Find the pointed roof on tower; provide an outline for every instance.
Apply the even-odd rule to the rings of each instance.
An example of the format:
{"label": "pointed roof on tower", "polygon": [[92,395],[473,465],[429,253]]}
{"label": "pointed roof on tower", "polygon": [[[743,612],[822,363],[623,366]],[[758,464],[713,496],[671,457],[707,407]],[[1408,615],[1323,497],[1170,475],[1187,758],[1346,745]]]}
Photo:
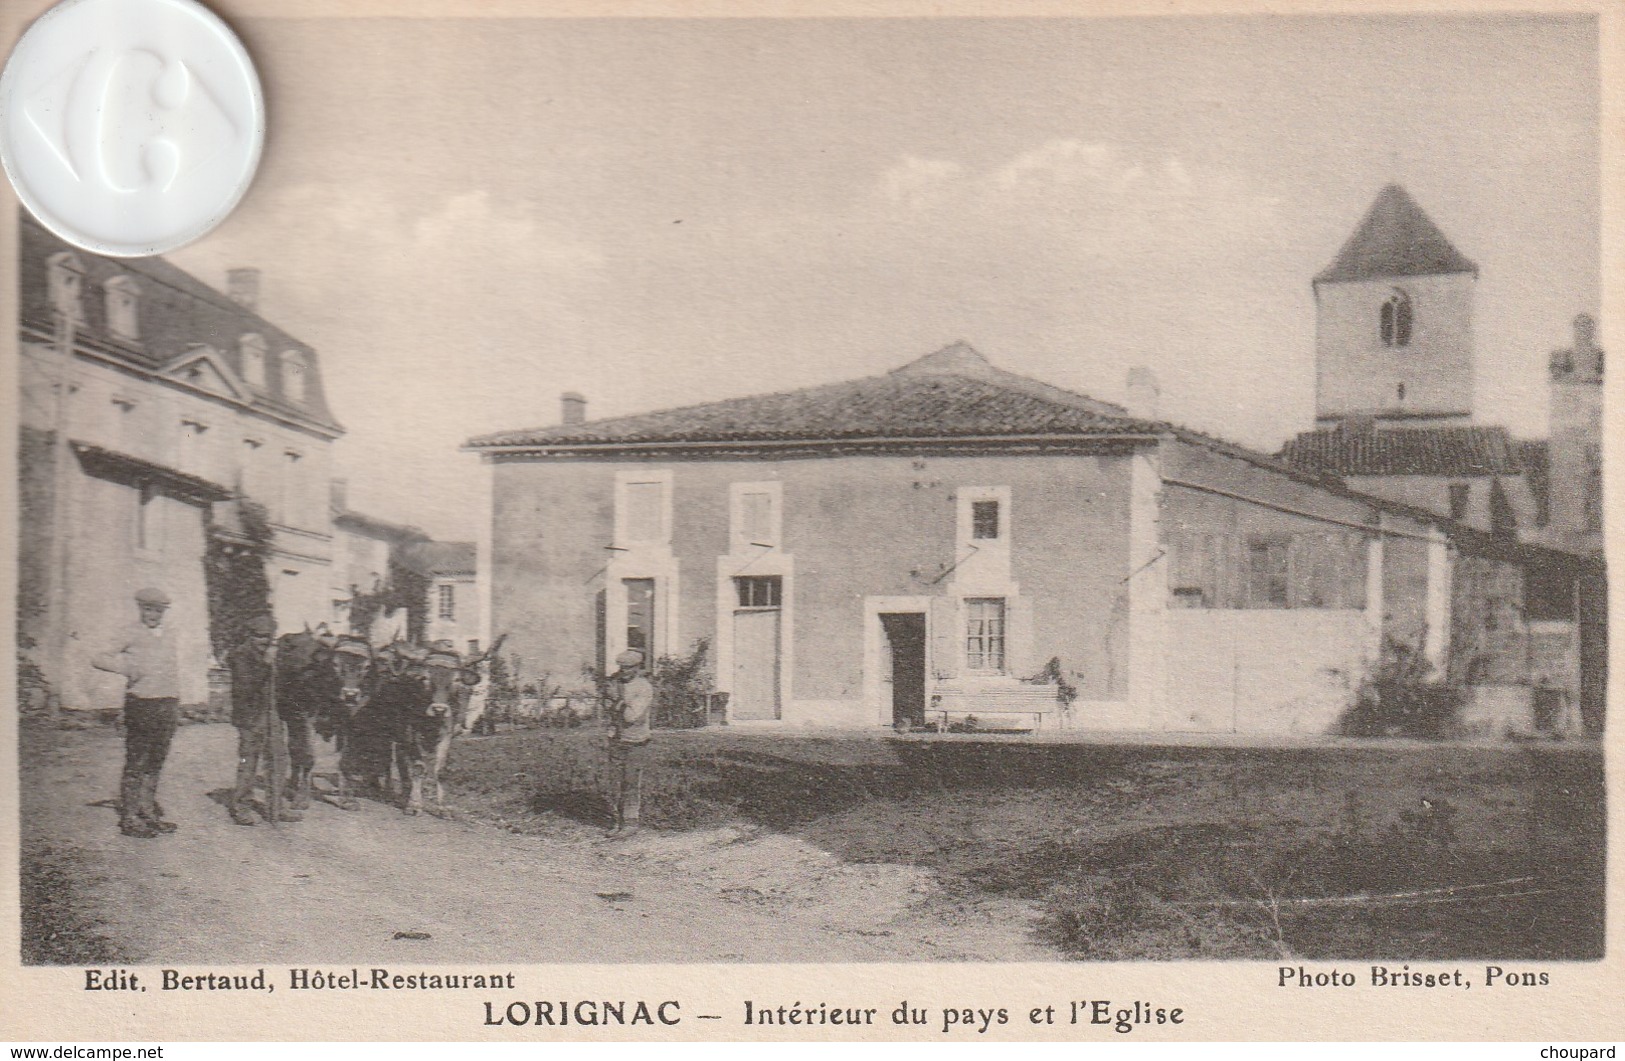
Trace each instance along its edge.
{"label": "pointed roof on tower", "polygon": [[1477,265],[1458,251],[1401,185],[1391,183],[1383,188],[1364,217],[1331,264],[1314,278],[1314,284],[1394,277],[1462,273],[1477,275]]}

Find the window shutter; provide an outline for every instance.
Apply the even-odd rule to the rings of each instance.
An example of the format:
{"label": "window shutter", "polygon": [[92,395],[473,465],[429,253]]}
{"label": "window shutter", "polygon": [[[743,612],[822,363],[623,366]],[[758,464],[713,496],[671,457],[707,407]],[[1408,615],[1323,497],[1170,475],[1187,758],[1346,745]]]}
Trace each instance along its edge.
{"label": "window shutter", "polygon": [[1315,581],[1315,565],[1317,537],[1309,534],[1294,534],[1287,541],[1287,585],[1286,606],[1290,608],[1314,607]]}
{"label": "window shutter", "polygon": [[1031,597],[1012,597],[1006,599],[1006,668],[1008,673],[1019,678],[1027,678],[1035,675],[1043,661],[1038,660],[1035,645],[1034,603]]}
{"label": "window shutter", "polygon": [[930,601],[931,653],[930,667],[934,677],[949,678],[957,677],[961,670],[964,651],[964,631],[957,600],[951,597],[934,597]]}
{"label": "window shutter", "polygon": [[1250,583],[1247,544],[1238,533],[1221,538],[1219,553],[1222,569],[1220,583],[1222,600],[1221,607],[1230,608],[1245,608],[1249,606]]}
{"label": "window shutter", "polygon": [[1171,531],[1166,537],[1168,551],[1170,555],[1171,587],[1175,589],[1200,586],[1199,563],[1195,548],[1196,536],[1178,531]]}

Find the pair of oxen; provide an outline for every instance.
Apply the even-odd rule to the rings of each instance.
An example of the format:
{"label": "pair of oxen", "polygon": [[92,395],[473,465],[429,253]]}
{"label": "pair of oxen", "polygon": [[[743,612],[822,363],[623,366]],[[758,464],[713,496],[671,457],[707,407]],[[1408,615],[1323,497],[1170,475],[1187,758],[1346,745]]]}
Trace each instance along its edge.
{"label": "pair of oxen", "polygon": [[376,649],[364,638],[348,635],[331,637],[307,631],[282,636],[278,643],[278,706],[295,704],[322,737],[332,741],[340,752],[339,781],[331,802],[346,810],[358,809],[357,793],[388,799],[392,767],[399,782],[401,805],[407,814],[416,815],[422,811],[424,783],[428,780],[435,808],[443,807],[444,797],[440,779],[453,738],[466,728],[470,694],[481,679],[477,660],[465,662],[449,641],[425,647],[400,642]]}

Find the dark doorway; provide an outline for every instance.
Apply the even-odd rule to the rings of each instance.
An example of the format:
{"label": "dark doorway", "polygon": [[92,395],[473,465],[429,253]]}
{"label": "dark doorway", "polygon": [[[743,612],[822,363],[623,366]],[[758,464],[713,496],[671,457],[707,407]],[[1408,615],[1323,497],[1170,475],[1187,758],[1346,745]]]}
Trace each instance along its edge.
{"label": "dark doorway", "polygon": [[923,727],[925,720],[925,614],[917,612],[903,613],[883,613],[879,616],[885,636],[882,677],[890,686],[894,724],[905,723],[915,727]]}

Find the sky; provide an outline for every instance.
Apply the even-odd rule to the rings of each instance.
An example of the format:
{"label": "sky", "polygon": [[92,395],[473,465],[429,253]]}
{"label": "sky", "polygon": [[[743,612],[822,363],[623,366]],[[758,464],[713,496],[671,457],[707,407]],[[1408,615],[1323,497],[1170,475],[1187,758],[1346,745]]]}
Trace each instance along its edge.
{"label": "sky", "polygon": [[962,339],[1000,366],[1108,400],[1122,400],[1127,369],[1145,364],[1160,378],[1163,416],[1270,452],[1314,420],[1312,275],[1330,262],[1384,183],[1401,182],[1458,248],[1477,263],[1475,418],[1533,438],[1545,434],[1546,355],[1569,340],[1576,312],[1599,313],[1600,291],[1597,35],[1592,17],[1576,16],[851,20],[250,20],[237,26],[262,72],[270,122],[264,162],[248,197],[217,231],[171,258],[216,287],[233,265],[262,268],[261,314],[316,347],[330,404],[347,432],[334,451],[354,508],[450,539],[476,536],[479,458],[458,448],[476,434],[557,423],[561,391],[581,391],[597,418],[878,374]]}

